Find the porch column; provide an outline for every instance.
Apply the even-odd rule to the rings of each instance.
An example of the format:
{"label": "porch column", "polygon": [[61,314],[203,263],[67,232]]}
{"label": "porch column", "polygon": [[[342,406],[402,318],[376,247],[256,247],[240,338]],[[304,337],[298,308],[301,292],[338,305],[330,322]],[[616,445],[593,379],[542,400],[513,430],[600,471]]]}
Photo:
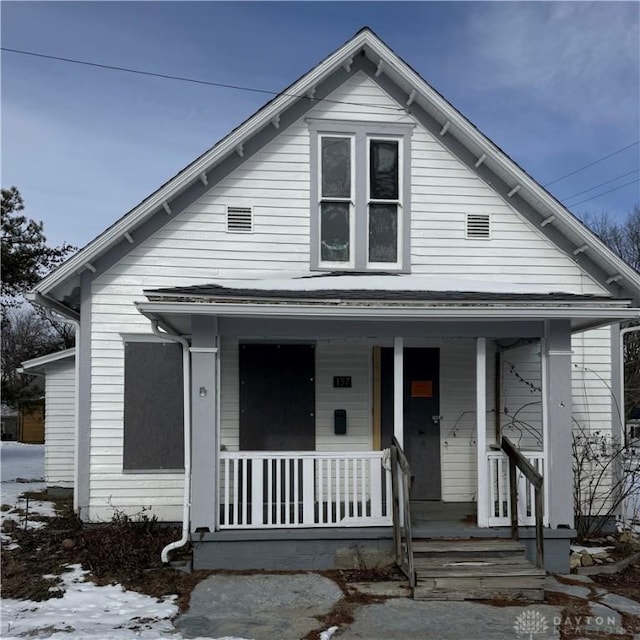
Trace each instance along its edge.
{"label": "porch column", "polygon": [[479,527],[488,527],[489,512],[488,497],[488,472],[486,434],[486,338],[478,336],[476,344],[476,441],[477,463],[477,522]]}
{"label": "porch column", "polygon": [[217,354],[218,334],[216,318],[203,316],[193,316],[192,321],[191,373],[192,380],[191,391],[192,415],[192,453],[191,528],[192,532],[200,530],[215,531],[216,525],[218,454],[219,449],[217,416]]}
{"label": "porch column", "polygon": [[574,528],[572,457],[572,381],[571,358],[571,328],[569,320],[546,320],[545,324],[543,386],[544,480],[546,487],[545,496],[547,500],[546,511],[549,527],[554,528]]}
{"label": "porch column", "polygon": [[404,365],[403,356],[404,342],[403,337],[394,337],[394,368],[393,387],[394,391],[393,395],[394,401],[394,435],[403,449],[404,448],[403,409],[403,369]]}

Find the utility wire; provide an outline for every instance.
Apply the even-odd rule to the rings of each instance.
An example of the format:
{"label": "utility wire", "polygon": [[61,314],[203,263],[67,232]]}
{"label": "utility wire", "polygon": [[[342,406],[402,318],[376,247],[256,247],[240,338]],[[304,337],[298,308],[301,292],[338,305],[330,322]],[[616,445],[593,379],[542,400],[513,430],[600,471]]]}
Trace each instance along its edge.
{"label": "utility wire", "polygon": [[552,181],[545,184],[542,186],[547,187],[575,174],[579,173],[585,169],[595,165],[624,151],[636,145],[640,144],[640,139],[628,145],[613,152],[594,161],[571,172],[557,178]]}
{"label": "utility wire", "polygon": [[[307,98],[317,102],[326,102],[357,106],[373,106],[360,103],[350,102],[325,98],[309,98],[309,96],[268,90],[185,77],[141,70],[74,59],[62,57],[5,47],[0,47],[0,50],[23,55],[104,69],[184,82],[196,84],[264,94],[275,96],[283,95],[298,98]],[[375,107],[404,113],[405,108],[382,105],[375,105]]]}
{"label": "utility wire", "polygon": [[[229,89],[270,95],[274,96],[283,95],[298,98],[307,98],[315,101],[356,106],[373,106],[360,103],[322,98],[312,98],[302,95],[223,83],[167,74],[158,73],[125,67],[116,66],[63,57],[0,46],[0,50],[12,53],[85,66],[158,78]],[[543,186],[547,187],[584,170],[639,144],[640,139],[571,172],[557,178]],[[378,108],[400,112],[404,112],[405,108],[382,105],[374,105]],[[585,202],[629,185],[637,180],[630,182],[578,203]],[[563,199],[566,200],[613,181],[614,179]]]}
{"label": "utility wire", "polygon": [[640,178],[635,179],[624,184],[614,188],[608,190],[591,197],[569,205],[572,208],[583,203],[599,198],[599,197],[618,190],[635,183],[639,182]]}
{"label": "utility wire", "polygon": [[583,194],[616,181],[622,178],[639,172],[640,168],[636,168],[636,169],[626,173],[617,176],[611,179],[589,188],[566,197],[561,200],[564,202],[575,197]]}

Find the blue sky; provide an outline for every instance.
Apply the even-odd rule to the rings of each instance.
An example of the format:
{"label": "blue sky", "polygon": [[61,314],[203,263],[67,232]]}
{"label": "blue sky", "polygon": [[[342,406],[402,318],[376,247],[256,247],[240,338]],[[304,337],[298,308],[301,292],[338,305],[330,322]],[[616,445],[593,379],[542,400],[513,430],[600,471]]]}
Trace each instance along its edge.
{"label": "blue sky", "polygon": [[[2,2],[2,46],[46,54],[275,91],[281,90],[367,25],[466,116],[543,185],[640,139],[640,4],[635,2],[331,2],[233,2]],[[25,197],[27,215],[44,222],[49,242],[84,245],[261,106],[270,96],[96,69],[2,52],[2,187],[16,185]],[[640,144],[548,187],[560,200],[610,180],[607,184],[567,200],[576,213],[607,211],[620,219],[639,201]],[[571,204],[632,181],[629,185],[581,204]]]}

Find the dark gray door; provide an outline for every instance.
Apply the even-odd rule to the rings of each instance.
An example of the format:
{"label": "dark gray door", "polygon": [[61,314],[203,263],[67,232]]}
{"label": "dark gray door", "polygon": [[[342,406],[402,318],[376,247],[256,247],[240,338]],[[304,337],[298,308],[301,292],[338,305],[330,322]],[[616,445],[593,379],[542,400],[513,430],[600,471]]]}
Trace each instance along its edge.
{"label": "dark gray door", "polygon": [[[405,348],[404,352],[403,383],[404,417],[404,448],[415,478],[410,498],[416,500],[441,500],[440,432],[439,419],[439,349],[431,348]],[[387,446],[393,431],[393,349],[385,348],[382,352],[381,362],[382,392],[381,411],[383,446]]]}
{"label": "dark gray door", "polygon": [[239,369],[240,387],[239,394],[240,416],[240,450],[297,451],[315,449],[315,369],[314,346],[306,344],[241,344],[239,352]]}

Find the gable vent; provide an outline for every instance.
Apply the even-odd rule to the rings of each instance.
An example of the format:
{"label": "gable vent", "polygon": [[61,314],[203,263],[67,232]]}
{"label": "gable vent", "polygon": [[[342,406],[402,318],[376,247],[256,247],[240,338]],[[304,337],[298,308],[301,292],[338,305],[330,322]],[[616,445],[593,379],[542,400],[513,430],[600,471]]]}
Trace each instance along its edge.
{"label": "gable vent", "polygon": [[466,237],[472,239],[489,239],[491,235],[490,218],[490,214],[467,214],[466,221]]}
{"label": "gable vent", "polygon": [[227,207],[227,231],[232,232],[253,232],[253,226],[252,209],[249,207]]}

